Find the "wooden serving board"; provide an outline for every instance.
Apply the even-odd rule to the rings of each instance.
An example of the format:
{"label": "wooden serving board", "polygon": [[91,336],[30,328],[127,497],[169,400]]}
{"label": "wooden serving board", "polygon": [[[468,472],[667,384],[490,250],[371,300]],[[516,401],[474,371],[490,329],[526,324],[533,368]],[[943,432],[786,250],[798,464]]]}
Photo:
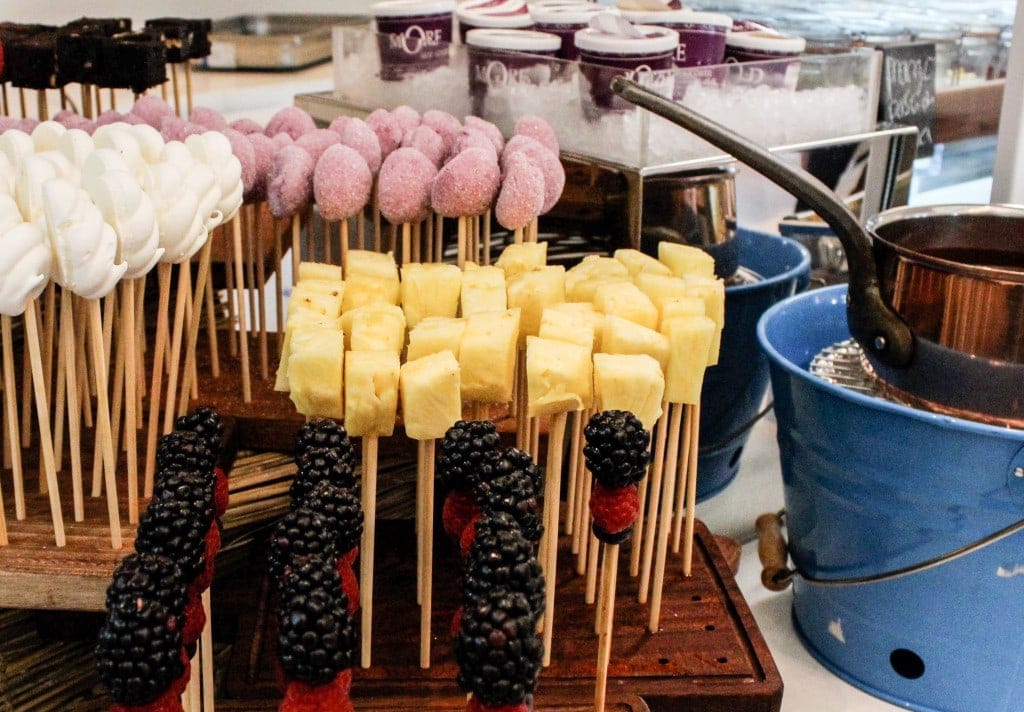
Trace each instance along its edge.
{"label": "wooden serving board", "polygon": [[[615,613],[615,633],[609,683],[609,709],[634,712],[687,712],[777,712],[781,706],[782,682],[764,640],[712,535],[698,521],[692,577],[682,577],[680,558],[671,556],[662,614],[662,630],[654,636],[646,632],[647,608],[636,603],[637,581],[621,573]],[[451,543],[439,541],[435,555],[432,667],[428,671],[418,668],[418,607],[415,602],[415,563],[411,525],[404,522],[379,523],[373,668],[354,670],[353,699],[358,710],[465,710],[465,698],[454,682],[457,669],[452,650],[451,626],[458,596],[459,564]],[[553,664],[542,672],[534,706],[538,710],[592,710],[597,641],[593,633],[595,608],[584,603],[584,581],[571,570],[567,539],[563,538],[557,587]],[[221,710],[273,710],[280,699],[274,656],[274,596],[266,597],[261,618],[259,577],[255,572],[250,581],[239,582],[231,603],[239,616],[237,636]],[[628,557],[628,545],[622,548],[621,556]]]}

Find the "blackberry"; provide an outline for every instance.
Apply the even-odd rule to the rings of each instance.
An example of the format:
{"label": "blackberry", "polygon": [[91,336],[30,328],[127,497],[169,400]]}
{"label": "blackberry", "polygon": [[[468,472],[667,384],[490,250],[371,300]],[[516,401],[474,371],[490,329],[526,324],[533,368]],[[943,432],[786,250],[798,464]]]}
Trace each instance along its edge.
{"label": "blackberry", "polygon": [[163,555],[176,561],[181,569],[183,578],[187,582],[194,580],[205,568],[206,537],[209,521],[201,521],[197,513],[189,503],[181,501],[157,501],[150,504],[142,516],[136,534],[135,547],[137,552]]}
{"label": "blackberry", "polygon": [[498,449],[501,441],[492,421],[464,421],[460,420],[448,429],[441,443],[437,466],[442,485],[447,490],[459,489],[464,490],[471,490],[481,479],[492,453]]}
{"label": "blackberry", "polygon": [[297,434],[297,455],[311,448],[327,448],[337,450],[340,459],[352,470],[356,470],[356,457],[355,452],[346,430],[340,423],[330,419],[314,419],[301,426]]}
{"label": "blackberry", "polygon": [[500,588],[525,594],[536,617],[544,611],[545,595],[545,581],[531,542],[524,537],[513,517],[505,513],[486,514],[475,524],[475,537],[466,560],[463,581],[463,597],[465,606],[473,605],[493,589]]}
{"label": "blackberry", "polygon": [[184,623],[185,607],[187,603],[186,584],[180,568],[174,560],[164,555],[145,553],[132,553],[123,558],[115,571],[106,595],[106,606],[109,611],[115,609],[121,601],[127,600],[137,602],[143,599],[149,599],[163,606],[177,619],[179,629]]}
{"label": "blackberry", "polygon": [[650,459],[649,443],[650,434],[633,414],[627,411],[610,410],[597,413],[589,421],[584,429],[586,444],[583,451],[587,466],[597,481],[608,487],[623,487],[636,484],[645,476],[645,469]]}
{"label": "blackberry", "polygon": [[349,551],[359,544],[362,535],[364,519],[360,498],[355,490],[342,488],[325,481],[317,484],[303,502],[304,506],[321,515],[327,523],[327,529],[334,535],[334,551],[340,555]]}
{"label": "blackberry", "polygon": [[164,694],[183,673],[182,640],[176,614],[156,600],[144,597],[132,598],[124,597],[115,602],[99,635],[95,656],[100,680],[117,704],[129,706],[145,705],[152,702]]}
{"label": "blackberry", "polygon": [[459,669],[457,682],[464,691],[472,693],[479,702],[489,706],[516,705],[525,701],[535,688],[542,661],[543,646],[536,633],[536,619],[526,595],[499,588],[488,591],[472,605],[463,607],[459,632],[455,644],[455,654]]}
{"label": "blackberry", "polygon": [[212,407],[204,406],[196,409],[187,414],[176,419],[174,427],[175,431],[190,431],[196,433],[203,441],[215,460],[220,457],[224,427],[223,423],[219,415]]}
{"label": "blackberry", "polygon": [[473,489],[476,500],[485,514],[501,512],[512,516],[525,538],[534,543],[540,540],[543,530],[538,501],[532,477],[523,469],[516,469],[505,474],[501,474],[492,479],[482,481]]}
{"label": "blackberry", "polygon": [[200,435],[190,431],[175,431],[161,437],[158,444],[156,456],[157,470],[174,469],[192,471],[212,477],[213,468],[215,464],[215,455],[208,449],[204,440]]}
{"label": "blackberry", "polygon": [[539,494],[543,488],[543,477],[540,470],[529,453],[514,447],[508,447],[495,452],[484,458],[481,468],[481,480],[487,480],[516,472],[522,472],[530,478],[532,486],[534,492]]}
{"label": "blackberry", "polygon": [[287,678],[317,685],[329,683],[340,672],[351,667],[356,634],[353,622],[347,611],[347,598],[341,589],[339,576],[331,560],[319,557],[311,557],[293,570],[282,586],[278,623],[277,657]]}
{"label": "blackberry", "polygon": [[290,491],[292,506],[296,506],[306,499],[315,486],[323,480],[342,488],[349,489],[355,487],[357,482],[354,470],[337,448],[315,447],[303,451],[296,457],[297,469]]}
{"label": "blackberry", "polygon": [[157,472],[151,502],[160,501],[177,501],[187,503],[200,519],[208,525],[215,518],[215,480],[208,475],[186,470],[166,469]]}
{"label": "blackberry", "polygon": [[323,557],[333,560],[336,553],[335,546],[335,533],[330,530],[327,519],[305,506],[301,506],[286,513],[278,523],[271,534],[268,545],[267,560],[268,571],[274,581],[280,584],[291,571],[312,557]]}

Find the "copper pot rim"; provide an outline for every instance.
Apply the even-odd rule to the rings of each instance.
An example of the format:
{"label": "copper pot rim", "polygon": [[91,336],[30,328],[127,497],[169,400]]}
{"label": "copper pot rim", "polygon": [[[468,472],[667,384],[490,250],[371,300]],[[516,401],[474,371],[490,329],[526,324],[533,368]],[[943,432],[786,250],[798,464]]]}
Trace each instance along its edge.
{"label": "copper pot rim", "polygon": [[865,224],[872,238],[906,259],[932,269],[960,276],[969,276],[984,280],[1024,284],[1024,269],[996,267],[946,259],[908,248],[897,241],[880,236],[879,230],[897,223],[934,218],[951,218],[990,217],[1020,220],[1024,236],[1024,206],[1001,204],[950,204],[931,206],[908,206],[889,209],[869,219]]}

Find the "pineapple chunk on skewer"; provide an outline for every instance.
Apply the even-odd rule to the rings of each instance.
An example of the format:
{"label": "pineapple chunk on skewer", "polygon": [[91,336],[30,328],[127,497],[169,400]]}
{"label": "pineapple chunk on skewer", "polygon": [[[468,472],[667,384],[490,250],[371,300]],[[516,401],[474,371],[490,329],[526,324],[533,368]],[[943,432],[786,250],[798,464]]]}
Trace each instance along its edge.
{"label": "pineapple chunk on skewer", "polygon": [[664,332],[666,323],[674,318],[685,316],[706,316],[704,301],[698,297],[687,296],[672,298],[656,304],[659,310],[659,331]]}
{"label": "pineapple chunk on skewer", "polygon": [[655,305],[673,298],[680,298],[686,295],[687,289],[686,281],[677,277],[653,274],[648,272],[641,272],[632,279],[634,283]]}
{"label": "pineapple chunk on skewer", "polygon": [[603,313],[619,316],[651,329],[656,328],[658,324],[658,310],[651,300],[640,289],[630,282],[617,282],[600,286],[596,291],[594,297],[594,306]]}
{"label": "pineapple chunk on skewer", "polygon": [[641,421],[646,429],[652,430],[662,413],[665,385],[664,371],[657,361],[645,354],[614,354],[598,353],[593,356],[595,406],[598,411],[609,410],[623,410],[631,412]]}
{"label": "pineapple chunk on skewer", "polygon": [[426,440],[442,438],[449,427],[461,418],[461,402],[460,369],[454,354],[448,349],[414,360],[408,361],[401,366],[400,388],[403,422],[407,436],[416,440]]}
{"label": "pineapple chunk on skewer", "polygon": [[501,268],[494,266],[479,266],[474,263],[466,263],[462,278],[461,300],[461,316],[467,317],[475,313],[501,311],[507,308],[506,284],[505,275]]}
{"label": "pineapple chunk on skewer", "polygon": [[568,301],[577,302],[592,302],[593,294],[599,285],[611,281],[626,281],[630,279],[629,273],[624,264],[613,258],[594,255],[590,255],[566,272],[565,279],[566,297]]}
{"label": "pineapple chunk on skewer", "polygon": [[723,280],[689,276],[686,280],[688,291],[688,295],[698,297],[704,301],[706,315],[713,320],[716,326],[716,332],[710,348],[709,365],[717,365],[720,351],[721,333],[725,324],[725,289]]}
{"label": "pineapple chunk on skewer", "polygon": [[425,356],[447,350],[452,351],[453,355],[458,358],[461,339],[467,323],[465,319],[459,318],[437,317],[427,317],[410,330],[407,352],[407,360],[411,361],[421,359]]}
{"label": "pineapple chunk on skewer", "polygon": [[344,372],[345,383],[344,394],[344,425],[350,435],[371,437],[389,436],[393,433],[397,408],[400,368],[399,355],[390,351],[350,351],[345,355]]}
{"label": "pineapple chunk on skewer", "polygon": [[[592,323],[567,310],[556,309],[560,305],[553,305],[544,309],[541,319],[538,335],[542,338],[573,343],[589,348],[594,350],[598,343],[595,336],[595,328]],[[600,314],[594,310],[594,314]]]}
{"label": "pineapple chunk on skewer", "polygon": [[[592,351],[598,351],[604,323],[604,315],[589,302],[571,302],[567,302],[550,306],[545,309],[545,313],[550,312],[557,312],[567,315],[574,320],[589,327],[593,334]],[[543,334],[538,334],[551,338],[555,337]]]}
{"label": "pineapple chunk on skewer", "polygon": [[406,320],[402,309],[394,305],[380,304],[372,304],[346,313],[341,318],[348,340],[348,349],[354,351],[392,351],[399,355],[405,344]]}
{"label": "pineapple chunk on skewer", "polygon": [[623,264],[627,269],[631,277],[633,277],[642,272],[647,272],[660,275],[671,276],[671,270],[656,259],[638,250],[629,248],[617,249],[614,253],[614,258]]}
{"label": "pineapple chunk on skewer", "polygon": [[290,391],[288,372],[292,338],[297,330],[305,328],[320,328],[341,331],[341,317],[328,317],[318,312],[298,307],[287,319],[281,357],[278,366],[274,387],[274,391],[285,392]]}
{"label": "pineapple chunk on skewer", "polygon": [[688,245],[666,242],[660,242],[658,248],[658,259],[670,269],[673,275],[680,277],[691,275],[701,276],[713,279],[715,275],[714,266],[714,258],[702,249]]}
{"label": "pineapple chunk on skewer", "polygon": [[335,317],[341,314],[343,287],[335,293],[326,293],[322,290],[311,288],[301,283],[294,286],[288,305],[288,316],[298,310],[314,311],[328,317]]}
{"label": "pineapple chunk on skewer", "polygon": [[692,316],[673,319],[665,325],[671,349],[668,367],[665,373],[665,399],[672,403],[695,404],[699,403],[705,370],[709,364],[710,349],[716,333],[716,326],[713,320],[705,316]]}
{"label": "pineapple chunk on skewer", "polygon": [[340,265],[314,262],[300,262],[298,271],[297,280],[298,283],[308,280],[317,280],[338,281],[342,281],[342,270]]}
{"label": "pineapple chunk on skewer", "polygon": [[507,280],[507,298],[509,308],[521,308],[520,345],[524,345],[526,336],[536,336],[539,332],[542,314],[545,308],[565,301],[564,280],[565,269],[561,266],[551,266],[520,273]]}
{"label": "pineapple chunk on skewer", "polygon": [[299,412],[308,417],[344,418],[343,383],[344,350],[342,333],[337,330],[314,327],[300,327],[293,332],[287,370],[290,389],[290,397]]}
{"label": "pineapple chunk on skewer", "polygon": [[611,354],[645,354],[653,358],[663,370],[668,366],[670,355],[670,346],[668,336],[626,319],[613,315],[606,315],[599,351]]}
{"label": "pineapple chunk on skewer", "polygon": [[484,403],[505,403],[511,400],[512,395],[520,321],[520,309],[510,309],[498,312],[477,313],[469,317],[461,340],[458,358],[461,370],[462,395],[464,399]]}
{"label": "pineapple chunk on skewer", "polygon": [[341,310],[347,311],[373,303],[384,303],[397,305],[400,300],[400,282],[397,266],[391,253],[380,253],[363,250],[350,250],[345,275],[346,286]]}
{"label": "pineapple chunk on skewer", "polygon": [[462,273],[456,265],[437,263],[408,263],[401,268],[401,303],[409,329],[413,328],[424,318],[433,316],[446,317],[453,317],[457,314],[460,301]]}
{"label": "pineapple chunk on skewer", "polygon": [[593,378],[591,352],[590,348],[567,342],[529,336],[526,340],[526,356],[528,415],[532,417],[582,410],[591,406],[593,402]]}
{"label": "pineapple chunk on skewer", "polygon": [[504,271],[507,280],[521,273],[546,267],[547,249],[547,242],[541,241],[532,243],[527,242],[508,244],[494,264]]}

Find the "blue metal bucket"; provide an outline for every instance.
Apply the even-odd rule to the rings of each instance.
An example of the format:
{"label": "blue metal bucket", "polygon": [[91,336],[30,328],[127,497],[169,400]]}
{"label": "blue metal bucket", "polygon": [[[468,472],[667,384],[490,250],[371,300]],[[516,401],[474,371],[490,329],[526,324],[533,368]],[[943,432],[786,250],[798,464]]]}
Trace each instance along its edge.
{"label": "blue metal bucket", "polygon": [[740,229],[732,242],[736,245],[739,264],[764,278],[758,282],[727,287],[726,310],[719,364],[706,370],[702,393],[697,495],[699,501],[722,491],[734,478],[738,471],[742,452],[750,433],[749,427],[756,416],[768,386],[768,361],[757,347],[756,326],[761,315],[771,306],[805,287],[810,274],[810,254],[797,241],[776,235]]}
{"label": "blue metal bucket", "polygon": [[[1024,431],[999,428],[915,410],[840,388],[811,375],[806,367],[822,348],[848,338],[844,285],[802,294],[770,308],[758,324],[758,338],[769,359],[776,411],[790,553],[795,566],[793,617],[797,631],[811,654],[839,676],[879,698],[916,710],[1009,712],[1024,710],[1024,534],[1014,527],[1024,516]],[[834,585],[819,580],[871,578],[938,559],[941,563],[897,577]],[[957,558],[945,559],[944,555],[966,548]],[[1014,532],[985,543],[991,534]]]}

